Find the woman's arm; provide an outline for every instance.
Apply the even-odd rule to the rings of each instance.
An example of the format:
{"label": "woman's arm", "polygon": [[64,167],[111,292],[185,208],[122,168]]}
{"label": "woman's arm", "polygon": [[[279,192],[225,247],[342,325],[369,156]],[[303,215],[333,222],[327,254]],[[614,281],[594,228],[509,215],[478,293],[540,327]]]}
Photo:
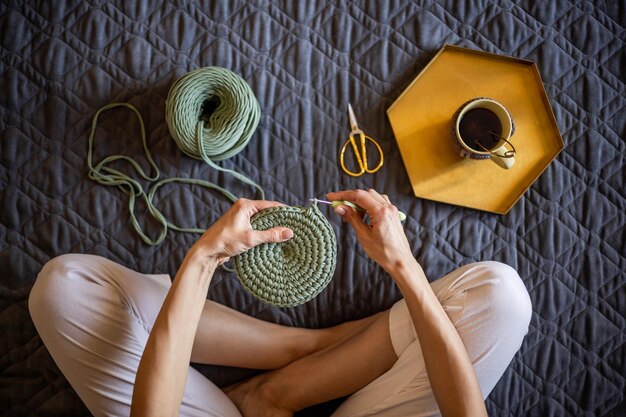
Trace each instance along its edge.
{"label": "woman's arm", "polygon": [[441,412],[443,416],[487,416],[482,394],[474,369],[460,337],[431,288],[420,265],[412,258],[399,263],[388,271],[400,289],[403,295],[416,330],[423,354],[430,383]]}
{"label": "woman's arm", "polygon": [[178,415],[188,372],[190,355],[196,330],[214,271],[218,264],[217,258],[192,248],[185,258],[178,272],[158,315],[151,332],[139,365],[134,388],[131,409],[131,416],[174,416]]}
{"label": "woman's arm", "polygon": [[364,208],[372,221],[367,225],[356,211],[346,206],[340,206],[335,210],[354,227],[359,241],[368,255],[385,269],[392,277],[400,289],[403,295],[417,333],[431,386],[443,417],[458,416],[487,416],[486,410],[478,381],[473,367],[460,337],[431,288],[420,265],[414,258],[399,219],[397,210],[386,197],[373,190],[355,190],[327,194],[329,200],[347,200]]}
{"label": "woman's arm", "polygon": [[264,231],[253,231],[249,220],[252,215],[263,209],[279,205],[277,202],[238,200],[228,212],[206,231],[187,253],[155,321],[139,365],[135,382],[131,407],[131,416],[178,416],[185,386],[193,343],[203,307],[205,303],[209,286],[215,269],[230,258],[259,244],[269,242],[282,242],[292,237],[293,233],[290,229],[278,227]]}

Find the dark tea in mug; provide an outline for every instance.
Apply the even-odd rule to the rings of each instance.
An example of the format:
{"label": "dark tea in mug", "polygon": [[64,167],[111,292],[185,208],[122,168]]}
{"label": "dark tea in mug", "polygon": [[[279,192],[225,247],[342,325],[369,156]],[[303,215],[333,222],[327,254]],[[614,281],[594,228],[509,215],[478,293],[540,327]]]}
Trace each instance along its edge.
{"label": "dark tea in mug", "polygon": [[478,151],[491,150],[499,143],[502,132],[502,125],[498,116],[490,110],[483,108],[475,108],[468,111],[463,116],[459,124],[459,134],[467,146]]}
{"label": "dark tea in mug", "polygon": [[470,159],[489,159],[502,168],[511,169],[515,163],[516,150],[510,140],[515,131],[513,120],[507,109],[501,104],[493,99],[485,97],[477,97],[466,102],[459,107],[453,115],[451,129],[452,136],[459,148],[459,157]]}

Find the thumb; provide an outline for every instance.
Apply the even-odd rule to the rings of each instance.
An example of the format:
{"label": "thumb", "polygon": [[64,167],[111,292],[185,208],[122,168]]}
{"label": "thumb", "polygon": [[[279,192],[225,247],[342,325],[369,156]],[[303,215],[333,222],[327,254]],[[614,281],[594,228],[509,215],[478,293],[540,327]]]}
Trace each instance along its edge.
{"label": "thumb", "polygon": [[284,227],[275,227],[266,230],[260,231],[255,231],[254,236],[255,244],[257,245],[263,243],[277,243],[287,241],[293,237],[293,232],[291,229]]}

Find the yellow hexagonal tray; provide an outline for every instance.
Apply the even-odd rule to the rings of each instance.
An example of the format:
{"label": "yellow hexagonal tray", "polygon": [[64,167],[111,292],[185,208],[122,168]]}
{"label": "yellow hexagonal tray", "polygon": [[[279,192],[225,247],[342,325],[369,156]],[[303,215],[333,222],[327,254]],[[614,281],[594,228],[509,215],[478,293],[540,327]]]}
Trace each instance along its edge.
{"label": "yellow hexagonal tray", "polygon": [[[563,148],[563,142],[536,64],[530,61],[446,44],[390,107],[387,113],[416,197],[502,214],[506,214]],[[489,160],[462,159],[451,135],[451,119],[456,110],[465,102],[476,97],[490,97],[502,103],[510,112],[517,128],[511,140],[517,150],[514,166],[507,171]]]}

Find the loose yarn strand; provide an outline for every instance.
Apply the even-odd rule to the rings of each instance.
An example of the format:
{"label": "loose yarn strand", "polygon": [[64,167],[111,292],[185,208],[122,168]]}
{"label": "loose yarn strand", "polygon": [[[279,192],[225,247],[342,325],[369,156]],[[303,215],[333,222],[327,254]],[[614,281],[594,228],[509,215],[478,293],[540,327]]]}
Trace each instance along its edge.
{"label": "loose yarn strand", "polygon": [[[213,162],[210,158],[206,155],[204,147],[198,145],[198,150],[201,157],[209,166],[216,170],[227,173],[231,175],[242,182],[252,186],[258,190],[259,196],[261,200],[265,199],[265,194],[263,189],[255,182],[251,180],[247,177],[233,170],[221,167]],[[202,139],[204,133],[201,127],[201,123],[198,123],[198,137]],[[220,187],[216,187],[225,195],[230,193]],[[235,201],[236,197],[232,196],[231,200]],[[201,139],[198,143],[202,143]]]}
{"label": "loose yarn strand", "polygon": [[[170,133],[178,146],[185,154],[204,161],[212,168],[228,174],[240,181],[254,187],[263,200],[264,190],[255,182],[244,175],[232,170],[220,167],[213,162],[232,157],[241,151],[248,143],[258,124],[260,117],[260,106],[248,84],[237,75],[226,69],[218,67],[207,67],[190,72],[176,81],[171,88],[167,98],[165,115]],[[119,160],[128,161],[141,177],[148,181],[158,181],[160,172],[147,146],[145,126],[139,111],[130,103],[111,103],[99,109],[93,119],[88,144],[87,162],[89,169],[89,178],[103,185],[116,186],[129,196],[129,207],[131,223],[143,241],[150,245],[158,245],[164,240],[168,229],[191,233],[203,233],[205,229],[181,227],[170,222],[154,205],[153,200],[158,189],[163,185],[175,182],[196,185],[217,191],[234,203],[238,197],[226,189],[210,181],[192,178],[175,177],[161,180],[153,184],[147,194],[140,183],[126,174],[107,165]],[[98,119],[102,113],[117,107],[124,107],[132,110],[139,120],[143,148],[154,175],[148,175],[134,159],[123,155],[111,155],[106,157],[96,165],[93,164],[93,147]],[[162,227],[158,237],[154,240],[145,234],[135,215],[135,205],[137,198],[143,198],[150,214]],[[216,99],[220,102],[207,121],[203,121],[203,107],[207,102]]]}
{"label": "loose yarn strand", "polygon": [[[140,183],[121,171],[106,166],[121,159],[130,163],[141,177],[149,181],[158,180],[160,172],[147,146],[144,122],[138,110],[131,103],[111,103],[98,110],[92,122],[91,130],[88,140],[88,150],[87,159],[89,171],[89,178],[105,186],[116,186],[123,192],[129,196],[129,209],[132,225],[143,241],[148,244],[154,245],[163,241],[167,232],[168,222],[153,204],[151,200],[145,193]],[[93,161],[93,150],[96,130],[99,117],[104,112],[117,107],[124,107],[132,110],[139,120],[141,137],[143,148],[154,175],[150,176],[146,174],[139,164],[131,158],[123,155],[110,155],[94,166]],[[135,202],[138,197],[143,197],[151,215],[159,222],[162,227],[161,233],[157,239],[152,239],[144,233],[135,215]]]}

